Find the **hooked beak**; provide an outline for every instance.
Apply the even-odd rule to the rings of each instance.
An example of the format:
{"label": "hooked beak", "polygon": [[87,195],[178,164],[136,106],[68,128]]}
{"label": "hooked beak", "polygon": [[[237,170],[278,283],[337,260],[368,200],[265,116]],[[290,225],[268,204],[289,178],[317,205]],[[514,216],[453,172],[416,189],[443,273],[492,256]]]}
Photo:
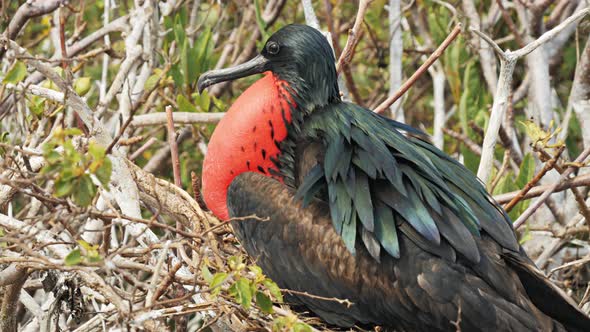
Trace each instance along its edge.
{"label": "hooked beak", "polygon": [[197,85],[200,94],[206,88],[212,85],[222,82],[236,79],[256,74],[262,73],[268,70],[270,61],[260,54],[248,61],[239,65],[233,67],[222,69],[209,71],[203,74],[199,77]]}

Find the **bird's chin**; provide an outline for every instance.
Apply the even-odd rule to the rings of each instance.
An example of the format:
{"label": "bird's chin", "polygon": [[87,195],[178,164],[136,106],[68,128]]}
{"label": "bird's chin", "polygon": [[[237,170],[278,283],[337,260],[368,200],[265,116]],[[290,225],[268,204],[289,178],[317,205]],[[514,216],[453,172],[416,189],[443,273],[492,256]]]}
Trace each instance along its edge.
{"label": "bird's chin", "polygon": [[206,88],[212,85],[223,82],[237,79],[265,72],[270,68],[270,61],[264,56],[260,54],[248,61],[239,65],[233,67],[209,71],[201,75],[198,80],[197,86],[200,93]]}

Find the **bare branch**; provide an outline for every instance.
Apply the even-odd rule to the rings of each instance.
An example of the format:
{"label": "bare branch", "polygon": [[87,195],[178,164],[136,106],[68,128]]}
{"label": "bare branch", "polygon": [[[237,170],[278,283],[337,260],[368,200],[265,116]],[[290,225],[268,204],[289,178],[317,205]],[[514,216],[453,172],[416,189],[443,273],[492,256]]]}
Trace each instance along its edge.
{"label": "bare branch", "polygon": [[[226,113],[200,113],[178,112],[174,112],[174,123],[177,125],[183,125],[199,123],[207,124],[210,123],[218,123]],[[137,127],[163,125],[167,123],[166,113],[151,113],[134,116],[130,126]]]}
{"label": "bare branch", "polygon": [[[490,43],[501,57],[500,79],[499,78],[489,123],[482,147],[482,156],[477,175],[485,183],[487,183],[491,170],[494,150],[498,135],[498,132],[506,110],[512,82],[512,76],[517,61],[522,57],[527,55],[538,47],[552,38],[570,24],[579,20],[590,12],[590,8],[579,12],[566,20],[561,24],[544,34],[536,40],[530,43],[524,47],[514,52],[508,51],[504,52],[489,38],[484,39]],[[483,36],[483,34],[472,29],[478,35]]]}
{"label": "bare branch", "polygon": [[[29,19],[50,13],[57,9],[58,7],[62,6],[68,2],[68,0],[30,0],[22,4],[17,11],[11,20],[4,34],[6,38],[14,40],[18,34],[28,21]],[[5,50],[0,47],[0,59],[2,59]]]}
{"label": "bare branch", "polygon": [[459,34],[461,31],[461,26],[460,24],[455,27],[447,37],[435,51],[400,88],[395,95],[390,96],[377,107],[374,112],[378,113],[382,113],[387,109],[409,89],[417,80],[420,76],[424,74],[431,65],[443,54],[446,49]]}
{"label": "bare branch", "polygon": [[342,71],[343,67],[348,65],[352,57],[354,49],[360,37],[360,30],[364,19],[365,13],[369,4],[374,0],[359,0],[359,6],[353,27],[349,31],[349,37],[345,46],[336,65],[336,69],[339,74]]}
{"label": "bare branch", "polygon": [[[513,224],[515,229],[517,229],[524,224],[524,223],[544,202],[558,187],[560,183],[568,179],[569,175],[577,169],[577,167],[570,166],[562,173],[557,182],[547,188],[540,197],[525,210]],[[575,159],[574,163],[583,163],[590,154],[590,147],[588,147]]]}

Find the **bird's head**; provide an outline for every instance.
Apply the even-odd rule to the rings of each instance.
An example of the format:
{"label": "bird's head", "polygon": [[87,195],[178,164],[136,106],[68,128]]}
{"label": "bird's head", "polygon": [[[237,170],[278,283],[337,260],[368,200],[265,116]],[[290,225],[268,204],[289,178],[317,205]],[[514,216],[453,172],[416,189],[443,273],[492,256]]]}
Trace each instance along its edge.
{"label": "bird's head", "polygon": [[269,71],[288,84],[300,98],[299,106],[307,107],[311,109],[317,106],[321,106],[340,99],[337,81],[334,54],[326,38],[317,30],[305,25],[292,24],[282,28],[270,37],[259,54],[249,61],[234,67],[206,72],[198,79],[198,88],[200,92],[207,87],[220,82],[232,80]]}

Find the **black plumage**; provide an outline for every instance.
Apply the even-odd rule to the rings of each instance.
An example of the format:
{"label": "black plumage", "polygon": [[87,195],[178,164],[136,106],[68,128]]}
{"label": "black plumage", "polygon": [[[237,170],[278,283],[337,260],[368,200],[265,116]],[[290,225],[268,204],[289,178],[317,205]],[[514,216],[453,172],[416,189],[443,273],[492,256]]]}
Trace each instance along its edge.
{"label": "black plumage", "polygon": [[[561,292],[547,280],[526,255],[518,243],[509,218],[476,177],[459,163],[423,139],[425,135],[412,127],[384,118],[355,104],[342,102],[338,92],[333,55],[324,37],[314,29],[305,26],[291,25],[278,31],[268,42],[278,44],[280,51],[269,55],[266,49],[260,54],[266,60],[260,70],[270,70],[286,83],[289,93],[291,121],[285,121],[289,136],[279,143],[281,153],[275,161],[284,183],[258,173],[242,173],[231,182],[227,195],[229,214],[233,217],[256,215],[271,221],[250,220],[231,223],[240,241],[267,274],[283,287],[322,296],[347,299],[355,304],[349,308],[337,302],[297,295],[291,299],[305,305],[329,323],[348,327],[357,323],[382,325],[406,331],[454,331],[459,320],[461,331],[590,331],[590,320]],[[200,89],[216,80],[215,71],[199,80]]]}

